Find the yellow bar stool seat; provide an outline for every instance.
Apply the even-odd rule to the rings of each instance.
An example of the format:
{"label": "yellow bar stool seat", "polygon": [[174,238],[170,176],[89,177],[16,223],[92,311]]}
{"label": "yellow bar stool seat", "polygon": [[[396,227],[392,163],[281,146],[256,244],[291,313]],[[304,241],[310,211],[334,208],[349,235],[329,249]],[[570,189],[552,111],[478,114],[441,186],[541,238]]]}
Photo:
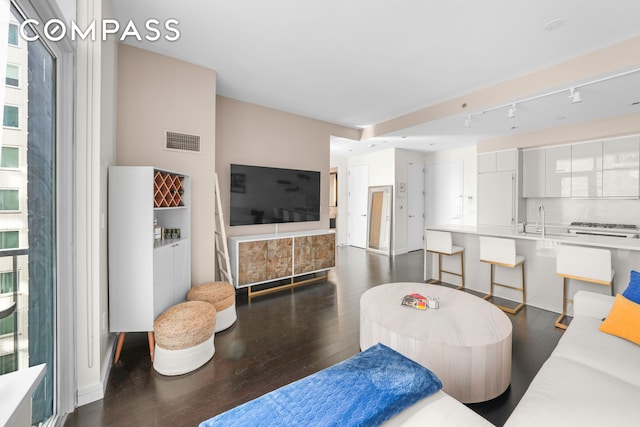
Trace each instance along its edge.
{"label": "yellow bar stool seat", "polygon": [[[484,296],[485,301],[493,298],[494,286],[498,286],[518,291],[522,293],[522,301],[514,308],[510,308],[494,303],[498,307],[504,311],[511,314],[515,314],[521,310],[526,304],[525,267],[525,257],[517,254],[516,251],[515,240],[510,239],[479,236],[480,248],[480,261],[486,263],[490,264],[490,293]],[[495,280],[495,268],[500,267],[513,269],[519,266],[521,267],[521,287],[515,285],[498,283]]]}
{"label": "yellow bar stool seat", "polygon": [[558,276],[563,278],[563,293],[562,312],[555,322],[554,326],[565,330],[569,324],[562,323],[567,315],[567,303],[571,303],[574,301],[568,298],[568,290],[569,280],[573,280],[609,286],[611,295],[614,295],[613,281],[615,272],[612,268],[611,257],[611,252],[606,249],[567,245],[559,245],[557,248],[556,259],[556,272]]}
{"label": "yellow bar stool seat", "polygon": [[[464,289],[465,285],[464,268],[464,247],[456,246],[452,244],[452,235],[450,232],[446,232],[433,230],[427,230],[426,235],[426,251],[438,255],[438,281],[442,283],[442,273],[445,273],[457,276],[461,278],[461,285],[456,288],[458,289]],[[443,254],[445,256],[451,256],[460,255],[460,273],[442,269]]]}

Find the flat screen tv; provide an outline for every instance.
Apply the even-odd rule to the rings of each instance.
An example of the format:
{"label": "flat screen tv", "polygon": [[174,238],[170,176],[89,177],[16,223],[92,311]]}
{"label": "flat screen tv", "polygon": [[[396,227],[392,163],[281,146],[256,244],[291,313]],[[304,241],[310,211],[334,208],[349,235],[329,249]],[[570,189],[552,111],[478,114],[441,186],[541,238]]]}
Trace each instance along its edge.
{"label": "flat screen tv", "polygon": [[312,171],[231,164],[230,189],[230,226],[311,221],[320,221],[320,172]]}

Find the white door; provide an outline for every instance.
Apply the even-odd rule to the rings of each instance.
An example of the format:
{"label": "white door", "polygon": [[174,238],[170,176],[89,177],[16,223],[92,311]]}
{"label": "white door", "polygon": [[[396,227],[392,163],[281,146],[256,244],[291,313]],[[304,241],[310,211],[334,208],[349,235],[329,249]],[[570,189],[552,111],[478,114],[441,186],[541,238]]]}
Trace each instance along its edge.
{"label": "white door", "polygon": [[424,224],[424,206],[425,202],[424,197],[424,165],[415,163],[408,163],[407,196],[407,213],[408,217],[407,228],[407,245],[409,251],[419,250],[423,248]]}
{"label": "white door", "polygon": [[426,184],[427,225],[462,224],[463,218],[463,166],[462,161],[449,162],[427,165],[426,170],[427,173]]}
{"label": "white door", "polygon": [[349,168],[348,187],[349,191],[348,200],[348,244],[355,247],[366,248],[367,234],[367,216],[368,194],[368,165],[362,165]]}

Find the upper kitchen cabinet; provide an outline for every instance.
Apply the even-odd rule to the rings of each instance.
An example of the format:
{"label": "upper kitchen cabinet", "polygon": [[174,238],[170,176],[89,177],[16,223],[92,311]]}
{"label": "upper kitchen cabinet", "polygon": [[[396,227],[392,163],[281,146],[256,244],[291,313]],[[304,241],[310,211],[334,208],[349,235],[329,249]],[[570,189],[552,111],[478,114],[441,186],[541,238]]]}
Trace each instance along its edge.
{"label": "upper kitchen cabinet", "polygon": [[611,197],[636,198],[640,196],[640,137],[632,136],[607,140],[576,144],[571,145],[572,156],[571,191],[571,197]]}
{"label": "upper kitchen cabinet", "polygon": [[603,147],[602,141],[589,142],[576,144],[572,144],[571,149],[571,197],[578,198],[590,198],[602,196],[602,169]]}
{"label": "upper kitchen cabinet", "polygon": [[543,148],[537,149],[525,150],[522,152],[523,162],[523,197],[527,198],[544,197],[546,196],[545,187],[545,149]]}
{"label": "upper kitchen cabinet", "polygon": [[571,197],[572,175],[572,152],[570,144],[562,146],[550,147],[545,149],[545,197]]}
{"label": "upper kitchen cabinet", "polygon": [[523,151],[523,197],[529,198],[556,197],[571,197],[571,145],[560,146],[534,149]]}
{"label": "upper kitchen cabinet", "polygon": [[640,137],[634,136],[603,141],[602,146],[602,194],[606,197],[640,197]]}
{"label": "upper kitchen cabinet", "polygon": [[478,174],[486,173],[510,171],[515,171],[517,168],[518,158],[516,149],[510,149],[512,150],[507,150],[492,152],[478,154]]}

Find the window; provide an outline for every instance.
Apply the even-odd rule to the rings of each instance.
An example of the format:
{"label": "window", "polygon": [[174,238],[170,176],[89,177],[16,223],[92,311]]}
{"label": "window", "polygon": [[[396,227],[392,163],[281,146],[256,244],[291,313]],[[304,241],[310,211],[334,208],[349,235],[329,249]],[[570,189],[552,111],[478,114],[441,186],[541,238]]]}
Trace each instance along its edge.
{"label": "window", "polygon": [[2,231],[0,234],[0,249],[14,249],[19,247],[19,238],[18,231]]}
{"label": "window", "polygon": [[8,127],[19,128],[19,109],[17,106],[13,106],[5,105],[4,108],[3,126]]}
{"label": "window", "polygon": [[16,87],[20,86],[19,85],[19,67],[16,65],[11,64],[7,64],[6,71],[6,85]]}
{"label": "window", "polygon": [[18,190],[8,190],[0,190],[0,211],[15,211],[19,210],[19,194]]}
{"label": "window", "polygon": [[18,34],[18,25],[10,23],[9,25],[8,44],[14,46],[18,46],[19,41]]}
{"label": "window", "polygon": [[16,147],[9,147],[3,146],[0,153],[0,168],[19,168],[19,149]]}
{"label": "window", "polygon": [[11,272],[4,272],[0,273],[0,294],[12,293],[13,291],[13,287],[14,273],[10,271]]}

